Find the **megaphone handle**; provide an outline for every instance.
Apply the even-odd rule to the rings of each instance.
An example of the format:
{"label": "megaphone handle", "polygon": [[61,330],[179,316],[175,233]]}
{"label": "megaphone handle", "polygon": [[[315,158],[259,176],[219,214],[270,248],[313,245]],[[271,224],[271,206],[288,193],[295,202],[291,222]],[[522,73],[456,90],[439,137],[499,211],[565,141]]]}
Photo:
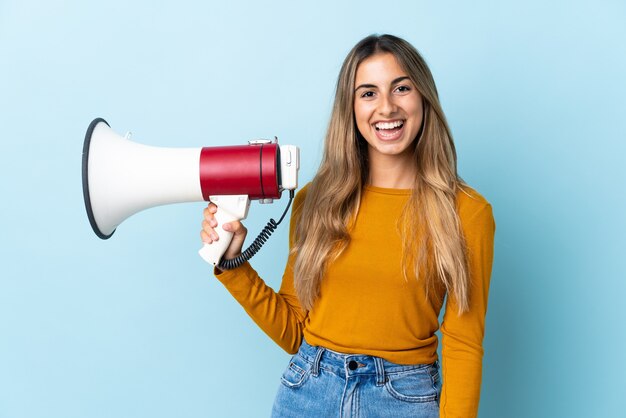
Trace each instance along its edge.
{"label": "megaphone handle", "polygon": [[203,248],[199,251],[200,256],[208,263],[217,266],[232,240],[233,233],[225,230],[221,227],[226,223],[241,219],[218,207],[215,216],[218,225],[215,231],[218,235],[219,239],[209,244],[204,244]]}

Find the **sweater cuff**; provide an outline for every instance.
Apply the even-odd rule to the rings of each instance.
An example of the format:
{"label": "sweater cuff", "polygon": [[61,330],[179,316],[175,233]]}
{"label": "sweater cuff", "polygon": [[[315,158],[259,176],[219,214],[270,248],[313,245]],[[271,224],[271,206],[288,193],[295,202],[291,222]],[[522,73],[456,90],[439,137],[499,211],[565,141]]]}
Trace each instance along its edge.
{"label": "sweater cuff", "polygon": [[248,278],[248,281],[253,282],[252,277],[254,277],[256,273],[252,267],[249,262],[246,261],[240,266],[234,269],[226,270],[221,270],[214,266],[214,275],[225,287],[230,288],[242,282],[244,278]]}

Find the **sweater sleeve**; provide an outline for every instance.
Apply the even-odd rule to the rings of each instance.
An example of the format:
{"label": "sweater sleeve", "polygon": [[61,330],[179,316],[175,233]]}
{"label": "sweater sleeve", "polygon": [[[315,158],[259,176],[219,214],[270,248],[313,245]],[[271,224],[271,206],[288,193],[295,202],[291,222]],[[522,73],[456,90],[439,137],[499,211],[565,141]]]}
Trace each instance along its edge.
{"label": "sweater sleeve", "polygon": [[440,418],[468,418],[477,417],[478,411],[482,373],[483,342],[489,287],[493,258],[495,224],[491,206],[485,202],[479,209],[462,220],[462,226],[467,248],[470,277],[470,310],[459,316],[458,307],[453,298],[448,296],[441,330],[442,336],[442,358],[443,386],[440,404]]}
{"label": "sweater sleeve", "polygon": [[[295,256],[290,254],[283,276],[280,290],[276,292],[262,280],[248,262],[233,270],[221,271],[216,269],[214,273],[217,278],[240,304],[257,325],[273,340],[286,351],[292,354],[296,353],[301,344],[304,325],[305,314],[300,305],[295,292],[293,276],[293,265]],[[295,196],[290,223],[289,248],[293,246],[297,214],[303,202],[304,196],[302,191]]]}

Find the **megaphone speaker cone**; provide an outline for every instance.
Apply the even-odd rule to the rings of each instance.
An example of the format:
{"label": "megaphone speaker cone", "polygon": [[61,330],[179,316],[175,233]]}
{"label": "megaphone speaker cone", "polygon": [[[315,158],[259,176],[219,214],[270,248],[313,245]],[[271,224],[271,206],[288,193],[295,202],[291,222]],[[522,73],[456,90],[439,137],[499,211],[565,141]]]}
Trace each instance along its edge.
{"label": "megaphone speaker cone", "polygon": [[98,124],[103,123],[110,126],[103,118],[95,118],[90,124],[86,133],[83,146],[82,161],[82,184],[84,201],[90,224],[95,234],[102,239],[107,239],[111,237],[115,231],[115,229],[108,234],[103,233],[99,228],[95,218],[91,202],[89,190],[89,153],[92,135],[94,130]]}

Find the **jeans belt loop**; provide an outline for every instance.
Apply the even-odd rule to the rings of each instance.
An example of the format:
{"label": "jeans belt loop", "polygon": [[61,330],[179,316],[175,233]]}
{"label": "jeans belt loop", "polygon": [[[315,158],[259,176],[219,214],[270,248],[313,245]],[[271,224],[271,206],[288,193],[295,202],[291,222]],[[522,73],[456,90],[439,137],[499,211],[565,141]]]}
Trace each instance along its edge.
{"label": "jeans belt loop", "polygon": [[313,363],[312,370],[312,375],[316,377],[319,375],[319,366],[321,359],[322,356],[325,350],[323,347],[317,347],[316,346],[317,350]]}
{"label": "jeans belt loop", "polygon": [[381,386],[385,384],[386,379],[383,361],[383,359],[379,357],[373,357],[376,370],[376,384],[377,386]]}

